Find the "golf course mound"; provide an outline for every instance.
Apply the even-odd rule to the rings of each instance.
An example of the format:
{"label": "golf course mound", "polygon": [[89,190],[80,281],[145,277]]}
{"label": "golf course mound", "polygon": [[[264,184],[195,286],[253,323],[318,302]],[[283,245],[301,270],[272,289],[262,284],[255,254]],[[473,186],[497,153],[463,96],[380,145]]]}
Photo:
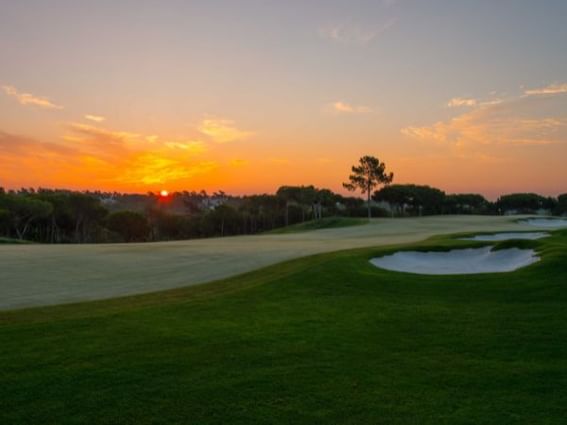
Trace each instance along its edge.
{"label": "golf course mound", "polygon": [[483,241],[495,241],[518,240],[535,240],[550,236],[545,232],[504,232],[506,233],[487,234],[483,234],[465,238],[461,238],[462,240]]}
{"label": "golf course mound", "polygon": [[374,266],[391,271],[405,272],[417,274],[438,275],[467,274],[506,272],[513,271],[539,261],[533,250],[513,248],[498,250],[494,250],[490,246],[480,248],[456,249],[448,251],[431,251],[427,252],[411,251],[400,251],[393,254],[371,259],[370,261]]}
{"label": "golf course mound", "polygon": [[523,220],[520,222],[533,226],[543,228],[552,228],[556,229],[561,228],[567,228],[567,219],[555,218],[531,218],[529,219]]}

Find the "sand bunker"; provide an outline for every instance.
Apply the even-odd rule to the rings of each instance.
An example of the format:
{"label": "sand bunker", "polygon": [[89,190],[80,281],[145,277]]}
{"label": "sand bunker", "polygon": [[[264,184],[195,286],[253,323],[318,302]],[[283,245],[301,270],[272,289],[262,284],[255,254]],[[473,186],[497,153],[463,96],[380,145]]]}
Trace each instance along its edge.
{"label": "sand bunker", "polygon": [[567,219],[553,218],[531,218],[520,222],[523,223],[534,226],[538,227],[549,228],[563,228],[567,227]]}
{"label": "sand bunker", "polygon": [[533,250],[513,248],[493,251],[491,247],[460,249],[443,252],[431,252],[401,251],[388,256],[374,258],[370,260],[373,265],[387,270],[432,275],[463,274],[470,274],[500,272],[510,272],[539,261]]}
{"label": "sand bunker", "polygon": [[534,240],[543,238],[549,236],[549,234],[544,232],[506,232],[508,233],[485,234],[472,236],[474,237],[462,238],[461,240],[488,241],[495,241],[516,240],[520,239],[525,240]]}

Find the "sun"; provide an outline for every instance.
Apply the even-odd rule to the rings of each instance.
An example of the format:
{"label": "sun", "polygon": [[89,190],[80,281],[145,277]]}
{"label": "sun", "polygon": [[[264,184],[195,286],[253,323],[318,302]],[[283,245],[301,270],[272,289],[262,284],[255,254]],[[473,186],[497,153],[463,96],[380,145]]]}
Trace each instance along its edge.
{"label": "sun", "polygon": [[161,190],[160,192],[160,196],[163,197],[168,197],[169,193],[167,190]]}

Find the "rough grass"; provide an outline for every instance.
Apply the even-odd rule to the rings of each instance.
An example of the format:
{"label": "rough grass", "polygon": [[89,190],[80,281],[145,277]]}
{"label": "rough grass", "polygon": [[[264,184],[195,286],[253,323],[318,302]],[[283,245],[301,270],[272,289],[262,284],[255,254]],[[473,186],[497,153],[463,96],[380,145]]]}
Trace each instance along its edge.
{"label": "rough grass", "polygon": [[368,219],[364,218],[348,217],[326,217],[319,220],[312,220],[288,226],[275,229],[266,233],[269,234],[278,234],[295,233],[315,230],[324,229],[329,229],[353,226],[360,225],[368,223]]}
{"label": "rough grass", "polygon": [[[543,258],[541,262],[512,273],[457,276],[419,276],[381,270],[369,265],[368,258],[392,251],[393,247],[363,249],[313,256],[281,264],[208,285],[106,301],[0,313],[0,423],[13,424],[359,424],[564,424],[567,413],[567,230],[551,237],[531,242]],[[412,247],[476,246],[478,244],[439,237]]]}

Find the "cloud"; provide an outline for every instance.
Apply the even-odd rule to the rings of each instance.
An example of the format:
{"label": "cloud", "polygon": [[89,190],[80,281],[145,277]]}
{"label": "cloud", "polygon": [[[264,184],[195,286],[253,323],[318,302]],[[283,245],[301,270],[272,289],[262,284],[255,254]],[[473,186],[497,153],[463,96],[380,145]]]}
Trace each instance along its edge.
{"label": "cloud", "polygon": [[101,116],[87,114],[83,117],[87,120],[88,120],[99,123],[105,121],[105,117]]}
{"label": "cloud", "polygon": [[195,153],[201,153],[206,151],[206,146],[202,141],[194,140],[189,140],[187,141],[173,141],[165,142],[164,145],[169,148],[175,150],[175,149]]}
{"label": "cloud", "polygon": [[483,104],[469,112],[457,116],[447,121],[442,121],[426,126],[410,126],[400,130],[403,135],[419,140],[461,149],[477,149],[483,146],[539,146],[563,143],[567,143],[567,116],[557,116],[541,115],[548,113],[549,109],[539,102],[535,103],[528,98],[516,98],[508,101],[499,103]]}
{"label": "cloud", "polygon": [[161,184],[185,179],[211,171],[218,166],[215,161],[207,161],[195,163],[188,163],[181,159],[168,157],[152,152],[145,152],[134,156],[124,164],[124,171],[115,179],[119,182],[127,184],[137,184],[141,183],[147,185]]}
{"label": "cloud", "polygon": [[352,114],[360,114],[369,113],[373,112],[372,109],[366,106],[358,106],[352,105],[348,103],[340,101],[336,101],[329,105],[333,111],[337,113]]}
{"label": "cloud", "polygon": [[451,99],[450,99],[447,105],[447,106],[451,107],[470,106],[476,106],[477,104],[477,100],[472,98],[468,98],[456,97]]}
{"label": "cloud", "polygon": [[544,87],[532,89],[528,89],[524,91],[524,94],[529,96],[538,95],[551,95],[567,93],[567,83],[560,84],[552,84]]}
{"label": "cloud", "polygon": [[446,106],[451,107],[460,107],[464,106],[473,107],[481,106],[494,105],[501,103],[502,101],[501,99],[495,98],[488,100],[481,100],[473,98],[453,97],[455,98],[450,99]]}
{"label": "cloud", "polygon": [[118,131],[82,123],[70,123],[66,126],[73,134],[64,136],[65,140],[73,142],[80,142],[83,147],[89,146],[98,148],[102,151],[112,148],[135,149],[148,149],[157,150],[162,149],[182,151],[189,153],[201,153],[206,150],[206,146],[204,142],[199,140],[190,140],[182,139],[174,140],[161,138],[157,135],[147,135],[126,131]]}
{"label": "cloud", "polygon": [[30,137],[13,134],[0,130],[0,153],[1,151],[0,159],[4,159],[8,155],[15,156],[26,153],[41,157],[46,154],[49,156],[52,155],[71,155],[77,153],[77,150],[72,147],[60,144],[42,142]]}
{"label": "cloud", "polygon": [[63,109],[63,107],[59,105],[52,103],[49,99],[42,97],[35,96],[29,93],[22,93],[18,91],[15,87],[11,86],[1,86],[6,95],[13,97],[21,104],[26,106],[29,105],[35,106],[46,109]]}
{"label": "cloud", "polygon": [[396,19],[390,19],[381,25],[367,26],[362,26],[352,22],[336,23],[320,27],[318,33],[320,37],[340,44],[351,45],[366,45],[372,42],[389,29],[396,24]]}
{"label": "cloud", "polygon": [[135,133],[123,131],[116,131],[81,123],[69,123],[66,128],[73,134],[63,136],[65,140],[72,142],[77,146],[79,146],[86,152],[99,157],[106,157],[123,156],[128,155],[131,149],[135,149],[145,145],[145,141],[142,135]]}
{"label": "cloud", "polygon": [[68,126],[69,129],[78,134],[92,138],[99,139],[103,139],[107,141],[119,142],[123,142],[128,140],[135,139],[141,137],[140,134],[130,132],[109,130],[104,128],[98,127],[92,125],[80,123],[70,123]]}
{"label": "cloud", "polygon": [[207,118],[202,121],[198,128],[199,131],[209,137],[214,141],[218,143],[225,143],[240,140],[245,140],[254,134],[252,132],[241,130],[235,127],[234,121],[225,119]]}
{"label": "cloud", "polygon": [[10,134],[0,130],[0,180],[9,185],[53,185],[68,186],[70,182],[83,187],[94,187],[113,189],[120,188],[142,190],[153,185],[167,183],[171,184],[210,172],[217,167],[217,162],[200,159],[197,154],[202,151],[200,141],[162,141],[148,142],[143,135],[127,132],[73,125],[74,133],[60,143],[44,142],[32,138]]}

